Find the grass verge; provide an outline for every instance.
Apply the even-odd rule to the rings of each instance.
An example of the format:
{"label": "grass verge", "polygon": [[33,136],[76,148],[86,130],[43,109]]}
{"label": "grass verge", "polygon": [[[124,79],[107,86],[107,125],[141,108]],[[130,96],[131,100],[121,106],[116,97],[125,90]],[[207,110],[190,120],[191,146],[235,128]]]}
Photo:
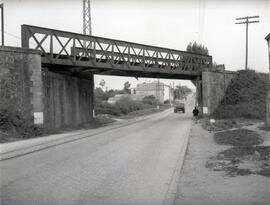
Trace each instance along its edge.
{"label": "grass verge", "polygon": [[262,143],[263,143],[263,139],[257,132],[245,129],[238,129],[234,130],[229,130],[215,133],[214,140],[217,144],[222,145],[232,145],[233,147],[218,153],[216,156],[212,157],[207,161],[205,166],[209,169],[215,171],[224,171],[226,175],[231,177],[240,176],[244,176],[253,174],[257,175],[261,175],[266,177],[270,177],[270,146],[257,146]]}
{"label": "grass verge", "polygon": [[240,128],[244,126],[247,126],[255,124],[253,123],[261,122],[261,120],[248,119],[242,118],[224,119],[215,119],[214,123],[210,121],[210,118],[204,118],[200,120],[200,121],[203,128],[208,131],[213,131],[215,132],[220,131],[227,130],[235,128]]}
{"label": "grass verge", "polygon": [[233,147],[224,151],[220,152],[217,156],[213,157],[207,161],[206,166],[209,169],[215,171],[225,171],[226,175],[231,177],[240,176],[250,175],[252,174],[257,175],[261,175],[266,177],[270,177],[270,146],[241,146],[239,147]]}
{"label": "grass verge", "polygon": [[224,145],[242,146],[257,145],[263,142],[263,140],[260,136],[259,134],[254,131],[249,130],[245,129],[235,129],[237,130],[232,130],[215,133],[214,138],[214,139],[217,144]]}

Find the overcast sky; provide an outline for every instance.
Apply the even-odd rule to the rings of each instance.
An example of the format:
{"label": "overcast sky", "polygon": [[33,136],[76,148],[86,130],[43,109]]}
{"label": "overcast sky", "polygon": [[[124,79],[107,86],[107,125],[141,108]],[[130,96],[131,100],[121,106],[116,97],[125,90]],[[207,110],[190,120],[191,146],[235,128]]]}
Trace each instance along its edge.
{"label": "overcast sky", "polygon": [[[260,15],[260,24],[251,24],[249,28],[249,67],[261,72],[268,72],[269,68],[267,54],[267,45],[264,38],[270,31],[270,0],[157,0],[91,0],[92,26],[92,31],[93,35],[165,47],[181,50],[185,50],[188,43],[195,41],[200,42],[208,47],[210,54],[218,64],[225,64],[227,70],[238,70],[244,68],[245,52],[245,25],[235,25],[235,18],[250,15]],[[20,46],[20,24],[28,24],[82,33],[83,22],[82,13],[82,0],[2,0],[5,6],[5,37],[6,45],[15,46]],[[134,88],[136,82],[141,82],[145,80],[138,81],[134,78],[117,78],[98,76],[95,82],[99,82],[102,77],[110,88],[122,88],[125,81],[129,80]],[[168,84],[171,81],[163,81]],[[190,85],[190,83],[181,83]]]}

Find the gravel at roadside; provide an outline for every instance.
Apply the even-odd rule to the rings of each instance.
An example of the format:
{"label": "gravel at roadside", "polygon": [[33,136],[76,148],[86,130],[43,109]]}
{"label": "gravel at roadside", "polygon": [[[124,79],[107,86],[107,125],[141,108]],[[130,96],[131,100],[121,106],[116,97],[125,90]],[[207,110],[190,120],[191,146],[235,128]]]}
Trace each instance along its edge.
{"label": "gravel at roadside", "polygon": [[[217,205],[215,204],[224,205],[252,205],[250,204],[263,205],[270,204],[270,199],[269,195],[270,191],[270,181],[269,177],[258,175],[252,175],[230,177],[222,171],[217,171],[209,170],[206,166],[207,161],[212,157],[225,150],[229,149],[232,146],[224,145],[219,145],[215,143],[213,138],[214,132],[209,132],[203,129],[200,124],[194,124],[194,125],[191,131],[189,144],[180,179],[178,186],[178,193],[175,201],[175,205]],[[263,137],[267,138],[265,142],[269,142],[267,136],[269,132]]]}

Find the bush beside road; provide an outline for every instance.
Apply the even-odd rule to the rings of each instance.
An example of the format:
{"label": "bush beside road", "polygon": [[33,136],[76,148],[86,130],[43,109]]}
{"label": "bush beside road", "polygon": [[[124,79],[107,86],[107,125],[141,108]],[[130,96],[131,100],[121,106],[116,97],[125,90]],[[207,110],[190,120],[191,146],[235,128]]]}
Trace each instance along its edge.
{"label": "bush beside road", "polygon": [[222,100],[220,104],[213,114],[212,116],[219,119],[226,118],[238,118],[261,119],[265,120],[266,106],[266,97],[268,92],[269,86],[269,81],[268,74],[262,73],[258,73],[253,70],[241,70],[237,72],[237,77],[231,81],[226,90],[225,95]]}

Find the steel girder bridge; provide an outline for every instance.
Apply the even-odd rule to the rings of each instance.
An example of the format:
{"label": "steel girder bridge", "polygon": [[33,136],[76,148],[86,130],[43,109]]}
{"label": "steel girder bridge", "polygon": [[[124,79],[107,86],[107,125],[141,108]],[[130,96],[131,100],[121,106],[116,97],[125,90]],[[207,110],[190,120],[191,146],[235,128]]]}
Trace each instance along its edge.
{"label": "steel girder bridge", "polygon": [[27,25],[22,25],[21,31],[22,39],[22,47],[37,49],[41,51],[42,60],[42,66],[57,72],[67,73],[85,78],[93,74],[97,74],[123,76],[146,77],[157,78],[180,79],[186,79],[195,80],[200,76],[202,71],[211,70],[212,66],[212,57],[207,55],[201,55],[182,51],[159,47],[146,45],[124,41],[86,35],[64,31],[57,30]]}

